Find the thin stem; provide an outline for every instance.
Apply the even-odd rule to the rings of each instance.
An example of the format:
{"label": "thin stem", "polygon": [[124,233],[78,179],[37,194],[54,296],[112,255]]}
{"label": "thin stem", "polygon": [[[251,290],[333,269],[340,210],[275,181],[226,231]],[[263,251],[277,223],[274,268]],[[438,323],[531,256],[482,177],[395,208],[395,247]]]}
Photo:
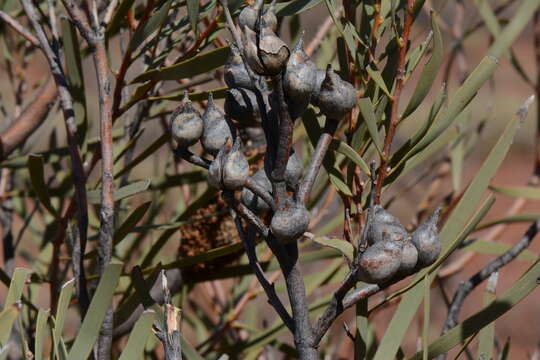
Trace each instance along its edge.
{"label": "thin stem", "polygon": [[414,15],[413,10],[414,0],[408,0],[405,17],[405,21],[402,35],[400,41],[401,45],[396,74],[397,79],[392,100],[391,114],[390,121],[384,143],[382,156],[378,174],[378,178],[376,190],[376,203],[379,205],[382,188],[387,175],[390,156],[391,147],[399,119],[398,110],[401,93],[404,83],[405,64],[409,37]]}
{"label": "thin stem", "polygon": [[[84,254],[86,244],[88,221],[86,189],[86,180],[77,139],[77,128],[74,114],[72,97],[68,88],[66,78],[63,71],[58,50],[50,45],[44,30],[39,21],[39,19],[32,1],[28,0],[23,0],[22,3],[25,12],[35,30],[43,51],[46,57],[57,87],[64,118],[71,161],[73,169],[73,175],[75,190],[75,199],[77,206],[79,237],[81,254]],[[82,316],[84,317],[89,303],[89,298],[86,287],[86,281],[83,262],[84,256],[81,255],[79,262],[73,264],[80,276],[78,280],[78,293]]]}
{"label": "thin stem", "polygon": [[245,188],[249,189],[252,193],[260,198],[264,201],[270,206],[273,211],[275,211],[277,207],[276,203],[272,197],[270,193],[250,177],[248,177],[245,184]]}
{"label": "thin stem", "polygon": [[274,308],[284,323],[289,329],[290,331],[294,333],[294,324],[293,320],[276,294],[274,284],[269,282],[264,273],[257,258],[255,247],[255,230],[252,225],[248,225],[247,234],[243,229],[239,218],[235,216],[235,222],[238,232],[243,243],[248,257],[249,263],[261,286],[267,295],[269,304]]}
{"label": "thin stem", "polygon": [[207,169],[210,167],[211,161],[194,154],[187,149],[179,147],[175,149],[175,155],[184,160],[194,165]]}
{"label": "thin stem", "polygon": [[30,42],[33,46],[40,47],[40,41],[21,24],[19,22],[3,11],[0,10],[0,19],[12,28],[16,32]]}
{"label": "thin stem", "polygon": [[299,187],[298,198],[305,203],[309,200],[309,195],[322,165],[325,156],[337,127],[338,122],[332,119],[326,119],[325,127],[322,134],[319,139],[309,165],[306,173]]}

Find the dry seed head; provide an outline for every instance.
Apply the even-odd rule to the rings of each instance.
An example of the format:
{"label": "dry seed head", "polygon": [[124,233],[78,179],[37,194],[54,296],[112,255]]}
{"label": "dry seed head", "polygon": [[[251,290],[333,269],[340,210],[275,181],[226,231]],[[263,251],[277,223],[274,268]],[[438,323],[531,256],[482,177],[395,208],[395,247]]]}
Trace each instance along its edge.
{"label": "dry seed head", "polygon": [[238,22],[241,28],[247,27],[251,29],[251,30],[255,30],[258,17],[259,17],[259,13],[263,5],[263,0],[256,0],[254,3],[243,8],[238,17]]}
{"label": "dry seed head", "polygon": [[285,172],[285,180],[288,186],[292,188],[295,188],[299,182],[303,174],[303,167],[301,162],[296,154],[297,153],[293,150],[290,155],[287,164]]}
{"label": "dry seed head", "polygon": [[401,255],[401,261],[399,269],[397,274],[404,277],[412,274],[415,270],[417,264],[418,258],[418,252],[416,248],[410,240],[406,240],[403,244]]}
{"label": "dry seed head", "polygon": [[297,118],[303,113],[309,104],[312,94],[315,90],[317,85],[317,70],[315,65],[309,58],[303,49],[303,32],[292,52],[287,65],[284,77],[284,90],[290,114],[292,118]]}
{"label": "dry seed head", "polygon": [[202,135],[203,131],[203,121],[198,111],[193,106],[188,97],[188,93],[186,91],[181,104],[172,114],[170,123],[172,136],[180,148],[181,147],[187,147],[196,143]]}
{"label": "dry seed head", "polygon": [[246,89],[229,89],[226,93],[224,106],[226,114],[239,122],[242,126],[253,125],[261,124],[261,118],[255,94],[251,91]]}
{"label": "dry seed head", "polygon": [[271,221],[270,228],[276,238],[283,242],[288,242],[297,240],[307,231],[310,219],[310,214],[304,205],[288,198],[281,202],[277,210],[274,214]]}
{"label": "dry seed head", "polygon": [[368,210],[370,211],[369,218],[369,222],[366,226],[366,231],[365,235],[368,244],[371,245],[386,239],[393,241],[405,241],[409,236],[405,229],[401,224],[397,218],[396,218],[379,205],[375,205]]}
{"label": "dry seed head", "polygon": [[[243,188],[241,196],[241,200],[243,204],[256,213],[259,214],[266,212],[270,210],[270,206],[263,200],[255,195],[248,188]],[[272,185],[268,177],[264,168],[261,168],[250,178],[269,193],[273,192],[272,191]]]}
{"label": "dry seed head", "polygon": [[231,88],[245,88],[252,89],[251,80],[240,55],[239,50],[234,44],[230,44],[231,53],[225,66],[224,71],[224,79],[227,85]]}
{"label": "dry seed head", "polygon": [[391,280],[400,268],[401,260],[401,253],[403,245],[401,242],[391,241],[386,240],[377,243],[367,249],[359,258],[358,263],[359,267],[357,275],[357,280],[369,283],[380,284]]}
{"label": "dry seed head", "polygon": [[228,138],[232,138],[231,128],[227,122],[223,113],[214,103],[212,93],[209,94],[207,107],[202,117],[204,125],[203,134],[201,140],[204,149],[209,153],[215,156],[218,152],[226,143]]}
{"label": "dry seed head", "polygon": [[257,45],[257,34],[247,26],[244,26],[243,31],[243,38],[242,40],[245,51],[245,56],[248,66],[256,73],[260,75],[265,75],[265,70],[259,57]]}
{"label": "dry seed head", "polygon": [[258,50],[257,54],[260,62],[264,70],[263,75],[273,76],[278,74],[285,68],[290,54],[290,51],[286,44],[276,35],[270,26],[269,27],[262,18],[261,30],[259,36]]}
{"label": "dry seed head", "polygon": [[326,72],[326,76],[321,86],[318,96],[314,99],[314,103],[319,107],[321,111],[327,118],[339,120],[353,109],[356,103],[356,91],[351,84],[341,79],[341,77],[332,70],[331,65],[328,65]]}
{"label": "dry seed head", "polygon": [[440,212],[440,208],[438,208],[432,216],[427,221],[420,225],[412,235],[412,241],[418,251],[418,262],[417,266],[420,268],[428,266],[434,263],[437,259],[441,251],[441,242],[438,233],[437,224]]}
{"label": "dry seed head", "polygon": [[237,137],[230,152],[227,155],[223,165],[223,185],[226,190],[237,190],[243,187],[249,174],[249,164],[246,158],[240,149],[241,143],[239,137]]}

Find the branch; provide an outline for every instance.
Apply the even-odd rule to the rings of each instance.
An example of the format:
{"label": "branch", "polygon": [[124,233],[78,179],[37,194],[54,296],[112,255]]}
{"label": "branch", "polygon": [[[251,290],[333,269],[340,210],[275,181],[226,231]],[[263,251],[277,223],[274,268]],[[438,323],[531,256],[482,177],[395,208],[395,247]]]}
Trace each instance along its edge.
{"label": "branch", "polygon": [[245,188],[249,189],[252,193],[260,198],[264,201],[270,206],[273,211],[276,211],[277,206],[276,203],[272,197],[270,193],[269,193],[260,185],[250,177],[248,177],[245,184]]}
{"label": "branch", "polygon": [[540,217],[533,223],[532,223],[522,238],[511,248],[502,255],[485,266],[468,280],[461,282],[453,298],[442,332],[443,335],[456,325],[458,321],[458,316],[465,299],[475,288],[492,274],[498,271],[517,257],[521,252],[527,248],[540,229]]}
{"label": "branch", "polygon": [[409,37],[414,15],[413,10],[414,0],[407,0],[407,5],[405,17],[405,22],[402,35],[400,41],[401,45],[396,74],[397,79],[392,100],[391,114],[390,121],[384,143],[383,150],[381,157],[381,163],[379,168],[375,203],[379,204],[383,184],[388,172],[388,167],[390,156],[391,147],[399,120],[398,110],[400,97],[404,82],[405,64]]}
{"label": "branch", "polygon": [[0,10],[0,20],[4,21],[8,25],[16,32],[29,41],[32,45],[36,47],[40,47],[40,43],[38,39],[32,34],[21,24],[19,22],[3,11]]}
{"label": "branch", "polygon": [[[60,58],[57,48],[53,49],[50,45],[44,30],[40,23],[36,10],[31,0],[22,0],[22,4],[25,12],[35,30],[42,49],[46,57],[57,87],[64,118],[67,136],[67,140],[70,153],[75,191],[75,198],[77,206],[78,220],[78,225],[80,240],[79,246],[82,255],[84,254],[86,245],[88,221],[86,189],[86,179],[77,139],[77,128],[74,114],[72,98],[67,84],[67,80],[62,69]],[[76,271],[80,274],[78,281],[78,291],[79,301],[83,318],[89,304],[89,298],[86,287],[86,281],[83,262],[85,257],[80,255],[80,261],[72,263]],[[41,115],[46,115],[46,111],[42,110]]]}
{"label": "branch", "polygon": [[0,161],[5,160],[13,151],[22,146],[25,142],[39,127],[46,119],[50,109],[56,101],[58,94],[57,88],[53,77],[51,76],[47,81],[40,89],[36,97],[22,112],[0,136]]}
{"label": "branch", "polygon": [[192,153],[186,148],[177,147],[174,151],[175,155],[180,158],[192,164],[203,168],[208,169],[211,163],[211,161],[204,158],[202,158],[197,155]]}
{"label": "branch", "polygon": [[306,173],[299,187],[298,195],[298,199],[304,203],[308,201],[310,193],[323,162],[325,156],[337,127],[338,122],[331,119],[327,119],[325,125],[322,136],[320,136]]}
{"label": "branch", "polygon": [[289,329],[290,331],[294,333],[294,324],[293,320],[276,294],[274,284],[269,282],[264,273],[258,261],[255,248],[255,230],[252,225],[248,225],[247,234],[243,229],[239,218],[233,213],[233,215],[238,233],[244,245],[248,257],[249,263],[261,286],[267,295],[269,304],[272,305],[284,323]]}

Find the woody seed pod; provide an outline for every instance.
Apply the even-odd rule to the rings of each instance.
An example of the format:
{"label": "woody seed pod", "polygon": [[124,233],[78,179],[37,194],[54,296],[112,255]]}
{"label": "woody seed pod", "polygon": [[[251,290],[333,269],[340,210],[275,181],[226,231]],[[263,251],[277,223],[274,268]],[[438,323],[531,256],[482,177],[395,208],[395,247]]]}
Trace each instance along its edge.
{"label": "woody seed pod", "polygon": [[394,241],[385,240],[375,244],[367,249],[359,258],[358,262],[359,268],[358,266],[357,280],[365,282],[378,284],[386,282],[392,279],[399,269],[401,261],[400,256],[402,249],[402,243]]}
{"label": "woody seed pod", "polygon": [[274,214],[271,221],[270,228],[276,238],[283,242],[289,242],[298,239],[308,229],[310,218],[310,214],[304,205],[289,198],[287,198],[281,202],[277,210]]}
{"label": "woody seed pod", "polygon": [[322,83],[320,91],[314,101],[324,115],[328,118],[339,120],[352,110],[356,102],[356,91],[351,84],[341,79],[341,77],[332,70],[331,65],[328,65],[326,72],[326,77]]}
{"label": "woody seed pod", "polygon": [[231,53],[224,68],[224,79],[226,84],[231,88],[244,88],[251,89],[252,87],[251,80],[240,55],[239,50],[234,44],[230,44]]}
{"label": "woody seed pod", "polygon": [[441,242],[438,234],[437,225],[438,219],[440,212],[440,208],[435,211],[435,212],[427,221],[420,225],[412,235],[412,241],[418,251],[418,262],[417,267],[421,268],[433,264],[437,259],[441,251]]}
{"label": "woody seed pod", "polygon": [[312,95],[317,85],[316,80],[317,70],[315,65],[309,58],[303,49],[303,32],[292,52],[286,67],[283,84],[289,111],[293,119],[301,115],[305,110],[309,104]]}
{"label": "woody seed pod", "polygon": [[261,64],[264,69],[263,75],[273,76],[279,74],[286,66],[290,53],[290,51],[286,44],[275,34],[271,27],[266,23],[263,17],[260,29],[258,48],[257,54]]}
{"label": "woody seed pod", "polygon": [[273,0],[268,8],[265,12],[262,17],[262,21],[271,29],[275,32],[277,29],[277,18],[275,14],[275,0]]}
{"label": "woody seed pod", "polygon": [[301,162],[294,151],[290,155],[287,164],[285,172],[285,180],[287,185],[293,188],[298,184],[303,174],[303,167]]}
{"label": "woody seed pod", "polygon": [[226,150],[227,145],[221,148],[209,168],[208,175],[208,180],[209,184],[219,189],[234,190],[242,189],[249,174],[249,165],[247,160],[240,149],[240,140],[238,137],[229,151]]}
{"label": "woody seed pod", "polygon": [[323,82],[326,76],[326,70],[318,69],[316,69],[315,78],[316,78],[315,83],[315,88],[312,94],[311,95],[311,101],[315,106],[316,99],[318,98],[322,85]]}
{"label": "woody seed pod", "polygon": [[201,140],[204,149],[209,153],[215,156],[218,152],[226,143],[228,138],[232,138],[232,133],[223,113],[214,103],[212,94],[209,92],[208,105],[202,117],[204,125],[203,134]]}
{"label": "woody seed pod", "polygon": [[254,3],[243,8],[238,17],[238,22],[241,28],[247,27],[252,30],[256,30],[256,25],[260,10],[263,5],[263,0],[255,0]]}
{"label": "woody seed pod", "polygon": [[416,267],[418,259],[418,252],[416,248],[410,240],[406,240],[408,241],[403,242],[403,246],[401,254],[401,261],[400,266],[398,270],[397,275],[403,277],[407,276],[413,273]]}
{"label": "woody seed pod", "polygon": [[[241,200],[243,204],[253,211],[259,214],[270,210],[270,206],[263,200],[257,196],[253,194],[251,190],[244,188],[241,195]],[[260,168],[251,178],[251,179],[268,192],[271,193],[272,191],[272,185],[266,174],[264,168]]]}
{"label": "woody seed pod", "polygon": [[249,174],[249,165],[247,160],[240,148],[241,142],[238,136],[230,152],[228,153],[223,165],[223,185],[226,190],[237,190],[243,187]]}
{"label": "woody seed pod", "polygon": [[242,40],[245,51],[245,56],[247,64],[254,72],[260,75],[266,75],[265,69],[263,65],[259,56],[257,45],[257,34],[247,26],[244,26]]}
{"label": "woody seed pod", "polygon": [[251,91],[246,89],[229,89],[226,93],[224,106],[226,114],[239,122],[242,126],[253,125],[261,124],[261,117],[255,94]]}
{"label": "woody seed pod", "polygon": [[407,239],[409,235],[408,234],[397,218],[396,218],[379,205],[375,205],[369,209],[370,213],[370,218],[369,222],[366,226],[366,231],[365,235],[367,240],[367,243],[371,245],[386,239],[393,241],[403,241]]}
{"label": "woody seed pod", "polygon": [[199,112],[194,108],[188,97],[188,93],[186,91],[181,104],[171,115],[171,133],[174,140],[175,140],[179,147],[187,147],[196,143],[202,135],[203,129],[203,122]]}

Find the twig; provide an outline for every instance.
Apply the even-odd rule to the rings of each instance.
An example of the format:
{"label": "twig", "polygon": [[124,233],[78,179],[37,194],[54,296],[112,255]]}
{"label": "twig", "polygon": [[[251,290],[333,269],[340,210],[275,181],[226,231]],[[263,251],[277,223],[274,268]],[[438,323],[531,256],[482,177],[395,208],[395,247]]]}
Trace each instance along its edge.
{"label": "twig", "polygon": [[388,165],[390,158],[391,147],[399,119],[398,109],[401,92],[404,84],[404,76],[405,66],[409,37],[414,14],[413,13],[414,0],[407,0],[407,4],[403,32],[400,41],[401,45],[396,74],[396,82],[395,89],[393,94],[390,121],[384,143],[383,150],[381,157],[381,163],[379,168],[377,185],[376,190],[376,203],[380,204],[380,198],[383,185],[388,172]]}
{"label": "twig", "polygon": [[175,149],[175,155],[182,159],[191,163],[197,166],[202,167],[206,169],[208,169],[211,163],[211,161],[194,154],[185,148],[184,148],[179,147]]}
{"label": "twig", "polygon": [[165,356],[165,360],[182,360],[180,336],[181,327],[180,322],[180,309],[175,307],[171,303],[171,297],[168,286],[165,271],[162,271],[161,275],[162,281],[162,285],[164,296],[164,309],[165,307],[164,316],[164,329],[156,334],[163,344]]}
{"label": "twig", "polygon": [[502,255],[489,263],[467,281],[461,282],[453,298],[447,318],[444,325],[442,333],[444,334],[457,324],[458,320],[458,316],[465,299],[472,291],[475,288],[492,274],[498,271],[517,257],[521,252],[527,248],[540,229],[540,218],[538,218],[528,229],[522,238],[511,248]]}
{"label": "twig", "polygon": [[[77,140],[77,128],[74,114],[72,98],[69,90],[67,86],[67,81],[62,68],[59,54],[50,45],[44,30],[40,23],[36,10],[33,4],[30,0],[22,0],[22,4],[25,12],[37,34],[42,49],[46,57],[58,90],[65,123],[68,144],[73,170],[73,174],[75,190],[75,199],[77,206],[78,224],[81,254],[84,254],[86,241],[88,222],[85,176]],[[79,269],[77,269],[80,275],[78,282],[78,292],[81,311],[84,318],[89,302],[89,298],[86,287],[86,280],[84,272],[83,256],[80,256],[80,262],[72,264]]]}
{"label": "twig", "polygon": [[274,284],[269,282],[264,273],[257,259],[255,247],[255,233],[252,225],[248,225],[247,232],[244,232],[239,218],[233,214],[237,230],[245,248],[249,263],[261,286],[267,294],[269,304],[272,305],[284,323],[289,329],[290,331],[294,333],[294,324],[293,320],[276,294]]}
{"label": "twig", "polygon": [[0,20],[4,21],[8,25],[15,31],[31,43],[34,47],[40,47],[40,43],[38,39],[32,34],[21,24],[19,22],[3,11],[0,10]]}
{"label": "twig", "polygon": [[323,132],[318,141],[316,147],[305,175],[299,187],[298,194],[298,198],[305,203],[309,200],[309,195],[322,165],[325,156],[337,127],[338,122],[332,119],[327,119],[325,125]]}
{"label": "twig", "polygon": [[23,145],[30,135],[32,135],[46,119],[50,109],[53,105],[57,98],[58,92],[54,77],[52,75],[41,88],[37,94],[35,99],[30,103],[26,107],[18,117],[11,123],[9,127],[0,134],[0,161],[4,160],[16,149]]}
{"label": "twig", "polygon": [[270,194],[260,185],[255,181],[254,181],[252,177],[248,177],[245,184],[245,188],[249,189],[252,193],[260,198],[264,201],[270,206],[273,211],[275,211],[277,207],[276,203]]}

